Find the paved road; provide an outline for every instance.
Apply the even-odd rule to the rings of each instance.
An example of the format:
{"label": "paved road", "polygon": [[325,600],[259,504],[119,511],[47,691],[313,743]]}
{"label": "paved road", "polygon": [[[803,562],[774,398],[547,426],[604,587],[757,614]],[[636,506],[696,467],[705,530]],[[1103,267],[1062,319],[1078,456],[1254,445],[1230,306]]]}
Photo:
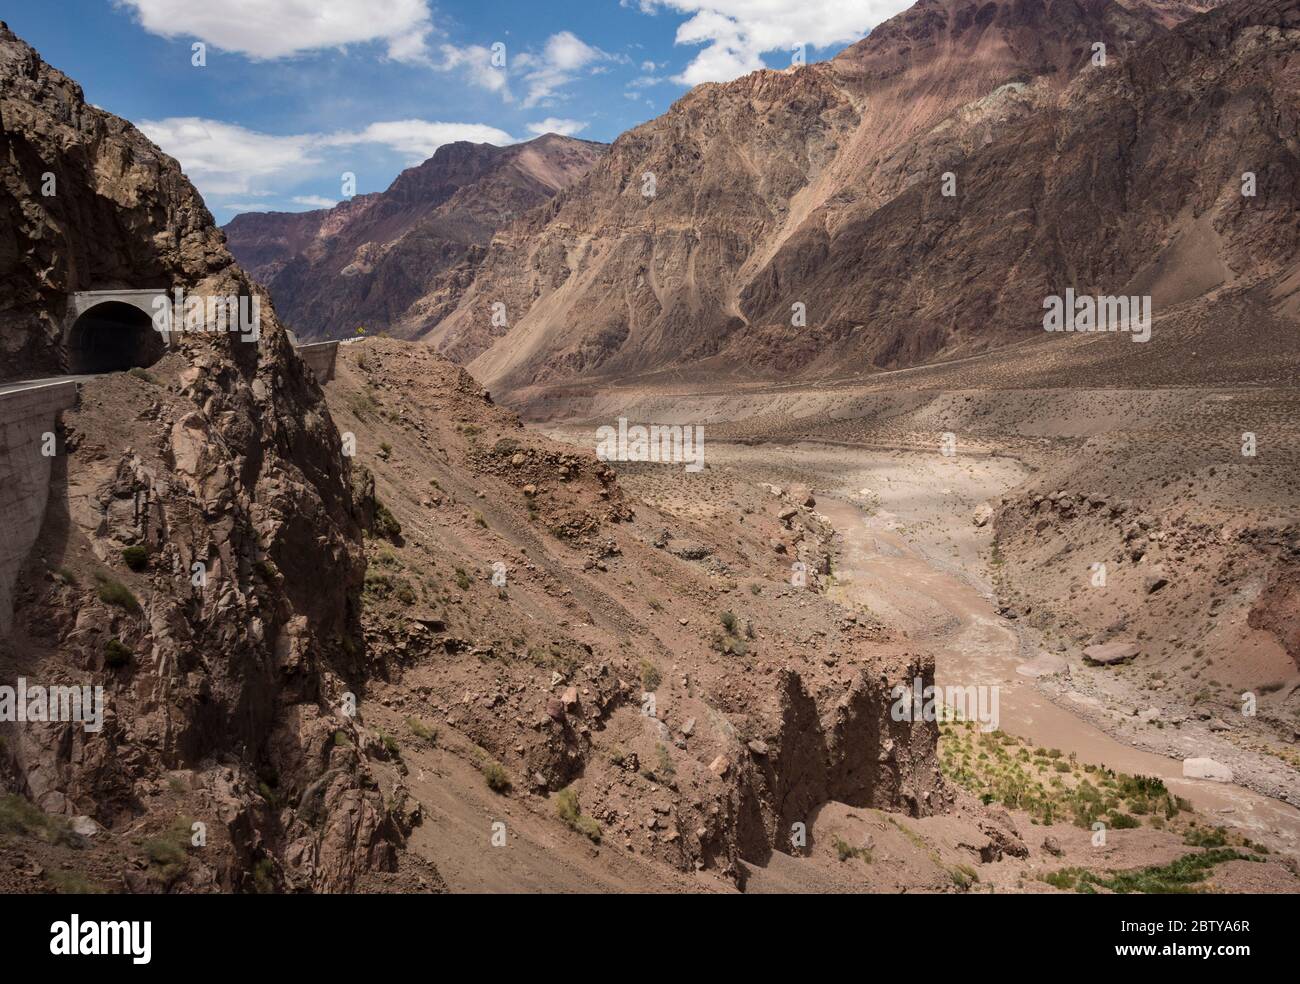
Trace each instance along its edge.
{"label": "paved road", "polygon": [[0,394],[17,391],[54,383],[67,382],[76,382],[91,378],[89,375],[68,375],[5,383],[0,383]]}

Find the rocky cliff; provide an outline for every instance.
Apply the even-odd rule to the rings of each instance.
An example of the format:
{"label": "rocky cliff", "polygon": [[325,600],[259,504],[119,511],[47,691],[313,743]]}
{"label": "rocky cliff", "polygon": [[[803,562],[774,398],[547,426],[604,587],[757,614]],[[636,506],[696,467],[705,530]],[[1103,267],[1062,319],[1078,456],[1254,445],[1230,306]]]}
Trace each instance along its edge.
{"label": "rocky cliff", "polygon": [[[14,633],[0,642],[4,679],[104,687],[103,730],[45,721],[6,725],[0,760],[6,816],[28,799],[49,817],[40,829],[75,829],[93,845],[147,843],[141,865],[101,860],[101,883],[132,890],[347,890],[372,871],[395,868],[400,800],[378,789],[357,749],[363,742],[347,695],[364,693],[366,670],[359,639],[357,599],[364,571],[361,508],[341,442],[317,382],[299,361],[264,295],[259,340],[250,343],[229,332],[189,331],[153,368],[84,381],[79,409],[64,414],[44,526],[17,585]],[[260,294],[229,254],[206,208],[177,165],[128,123],[85,103],[81,89],[0,24],[0,109],[2,113],[0,280],[5,287],[0,329],[6,374],[56,373],[62,367],[57,327],[67,291],[116,287],[180,287],[199,297]]]}
{"label": "rocky cliff", "polygon": [[88,106],[77,83],[47,65],[6,27],[0,34],[0,381],[55,374],[67,369],[60,336],[67,294],[72,291],[155,287],[177,283],[192,284],[232,264],[203,202],[172,159],[163,154],[128,122]]}

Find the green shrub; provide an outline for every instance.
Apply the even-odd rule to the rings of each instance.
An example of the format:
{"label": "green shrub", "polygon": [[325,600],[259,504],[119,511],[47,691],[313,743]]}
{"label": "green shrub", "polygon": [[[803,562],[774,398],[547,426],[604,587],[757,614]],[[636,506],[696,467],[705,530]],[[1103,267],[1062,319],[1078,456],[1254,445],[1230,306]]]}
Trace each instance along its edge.
{"label": "green shrub", "polygon": [[45,876],[52,886],[55,892],[59,894],[80,895],[105,894],[106,889],[91,880],[85,875],[79,872],[70,871],[59,869],[53,869],[46,872]]}
{"label": "green shrub", "polygon": [[124,584],[110,577],[101,574],[96,576],[98,583],[98,597],[106,604],[121,608],[129,613],[137,615],[142,614],[142,608],[137,598]]}
{"label": "green shrub", "polygon": [[137,572],[145,570],[149,563],[148,553],[145,547],[140,545],[134,545],[122,549],[122,555],[123,561],[128,568]]}
{"label": "green shrub", "polygon": [[18,794],[0,794],[0,834],[36,837],[48,843],[59,844],[76,844],[79,840],[62,818],[49,815],[28,800]]}
{"label": "green shrub", "polygon": [[498,763],[489,760],[482,767],[482,772],[489,789],[498,794],[504,794],[510,790],[512,785],[506,770]]}
{"label": "green shrub", "polygon": [[979,874],[971,867],[964,864],[959,864],[948,870],[955,886],[961,891],[968,891],[973,884],[979,881]]}
{"label": "green shrub", "polygon": [[389,509],[381,503],[376,502],[375,511],[375,518],[373,526],[373,532],[375,536],[395,541],[401,535],[401,526]]}
{"label": "green shrub", "polygon": [[122,643],[116,638],[112,638],[105,644],[105,664],[108,668],[117,669],[127,666],[131,663],[134,653],[130,648]]}
{"label": "green shrub", "polygon": [[150,863],[165,881],[169,881],[182,874],[188,864],[188,852],[191,842],[193,819],[181,816],[177,818],[170,827],[158,835],[146,841],[144,845],[144,852]]}
{"label": "green shrub", "polygon": [[643,659],[641,665],[641,678],[643,689],[647,692],[654,692],[662,682],[662,675],[656,666],[648,660]]}
{"label": "green shrub", "polygon": [[274,894],[276,890],[274,874],[275,870],[273,860],[264,857],[255,862],[252,868],[254,890],[256,894]]}
{"label": "green shrub", "polygon": [[1107,888],[1117,893],[1174,894],[1191,894],[1199,891],[1199,885],[1216,865],[1233,860],[1260,861],[1259,858],[1229,849],[1215,849],[1200,853],[1188,854],[1168,864],[1127,871],[1113,871],[1108,878],[1085,872],[1079,876],[1080,890],[1087,884],[1093,884]]}
{"label": "green shrub", "polygon": [[1190,846],[1204,848],[1214,848],[1226,846],[1227,841],[1227,830],[1222,827],[1211,829],[1192,827],[1185,833],[1184,844]]}
{"label": "green shrub", "polygon": [[412,585],[405,578],[376,571],[368,571],[365,577],[364,586],[364,592],[374,597],[383,598],[394,597],[405,605],[413,605],[417,600],[417,595]]}
{"label": "green shrub", "polygon": [[437,729],[429,727],[419,720],[413,717],[407,717],[407,723],[413,735],[431,745],[435,745],[437,740]]}
{"label": "green shrub", "polygon": [[872,863],[872,852],[866,848],[855,848],[837,835],[834,840],[834,845],[840,862],[844,862],[851,858],[859,858],[868,863]]}
{"label": "green shrub", "polygon": [[586,836],[595,843],[600,843],[602,833],[599,824],[593,819],[582,814],[578,797],[576,791],[571,787],[566,787],[557,794],[557,812],[560,818],[572,829]]}

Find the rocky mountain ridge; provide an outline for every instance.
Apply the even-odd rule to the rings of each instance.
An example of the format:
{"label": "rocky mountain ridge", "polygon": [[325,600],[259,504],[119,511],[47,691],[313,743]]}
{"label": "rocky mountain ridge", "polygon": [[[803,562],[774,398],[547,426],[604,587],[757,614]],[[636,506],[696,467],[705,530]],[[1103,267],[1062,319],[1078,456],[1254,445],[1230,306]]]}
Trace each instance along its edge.
{"label": "rocky mountain ridge", "polygon": [[[1042,333],[1043,297],[1064,291],[1153,294],[1157,319],[1220,288],[1259,288],[1279,311],[1294,318],[1297,280],[1295,103],[1296,3],[1292,0],[1249,0],[1221,6],[1101,1],[1015,3],[924,0],[829,62],[696,87],[663,116],[623,135],[587,177],[547,205],[499,232],[458,306],[427,337],[519,405],[566,380],[606,381],[668,370],[699,379],[772,377],[795,370],[814,378],[967,355]],[[508,328],[489,317],[499,302],[509,311]],[[1241,194],[1247,171],[1254,175],[1254,196]]]}
{"label": "rocky mountain ridge", "polygon": [[425,332],[458,299],[495,231],[580,178],[606,150],[601,144],[549,133],[528,142],[501,147],[460,141],[442,146],[426,162],[401,172],[386,191],[356,196],[329,209],[298,213],[243,213],[223,228],[232,253],[270,292],[287,323],[303,338],[353,337],[357,328],[404,337]]}

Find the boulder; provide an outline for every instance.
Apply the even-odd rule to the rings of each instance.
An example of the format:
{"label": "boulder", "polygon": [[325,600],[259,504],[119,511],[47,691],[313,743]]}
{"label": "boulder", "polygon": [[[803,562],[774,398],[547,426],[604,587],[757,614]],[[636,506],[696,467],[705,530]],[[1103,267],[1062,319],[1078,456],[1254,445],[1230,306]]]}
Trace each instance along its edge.
{"label": "boulder", "polygon": [[1168,584],[1168,578],[1162,570],[1157,569],[1148,574],[1144,579],[1144,587],[1147,594],[1152,594],[1159,590]]}
{"label": "boulder", "polygon": [[1196,757],[1183,760],[1183,777],[1188,778],[1201,779],[1219,782],[1232,782],[1234,778],[1232,770],[1227,766],[1207,757]]}
{"label": "boulder", "polygon": [[1135,643],[1113,642],[1085,647],[1083,652],[1084,658],[1090,663],[1097,665],[1114,665],[1130,661],[1138,655],[1139,648]]}

